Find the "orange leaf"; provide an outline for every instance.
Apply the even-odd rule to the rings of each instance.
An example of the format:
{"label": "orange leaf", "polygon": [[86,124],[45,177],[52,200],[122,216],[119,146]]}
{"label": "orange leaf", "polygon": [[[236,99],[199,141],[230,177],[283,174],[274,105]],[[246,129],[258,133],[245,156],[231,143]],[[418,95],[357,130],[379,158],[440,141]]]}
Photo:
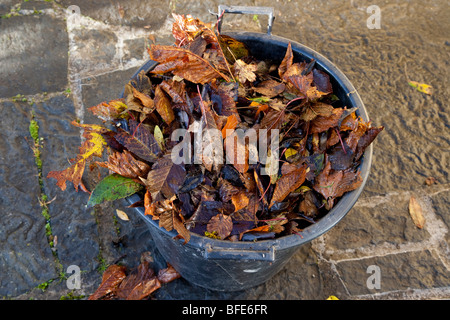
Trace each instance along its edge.
{"label": "orange leaf", "polygon": [[249,199],[245,193],[244,192],[240,192],[231,196],[231,200],[235,208],[235,212],[240,210],[246,207],[249,203]]}
{"label": "orange leaf", "polygon": [[[222,134],[224,140],[230,133],[231,135],[232,131],[233,130],[234,130],[236,126],[239,122],[238,117],[237,119],[236,115],[233,114],[227,117],[227,121],[225,125],[222,129]],[[228,131],[228,135],[227,133],[227,129],[231,131]]]}

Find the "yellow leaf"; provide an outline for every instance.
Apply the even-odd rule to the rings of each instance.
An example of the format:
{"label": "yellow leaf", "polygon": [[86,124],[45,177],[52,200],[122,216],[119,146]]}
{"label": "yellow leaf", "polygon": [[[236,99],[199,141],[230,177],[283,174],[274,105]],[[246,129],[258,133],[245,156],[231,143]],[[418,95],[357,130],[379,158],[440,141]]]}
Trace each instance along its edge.
{"label": "yellow leaf", "polygon": [[413,87],[420,92],[430,95],[432,94],[432,86],[426,84],[415,82],[417,81],[409,81],[409,83],[408,84]]}
{"label": "yellow leaf", "polygon": [[117,209],[116,208],[116,213],[118,217],[122,220],[127,221],[129,221],[129,219],[127,215],[124,211]]}
{"label": "yellow leaf", "polygon": [[161,150],[164,150],[164,137],[162,132],[159,126],[157,125],[156,124],[154,131],[154,135],[155,139],[159,146]]}
{"label": "yellow leaf", "polygon": [[287,159],[296,154],[297,154],[297,151],[296,150],[292,148],[288,148],[285,152],[285,155],[286,159]]}
{"label": "yellow leaf", "polygon": [[414,223],[417,227],[421,229],[423,228],[425,223],[425,219],[423,215],[422,209],[419,203],[415,198],[416,197],[411,196],[409,204],[409,212]]}
{"label": "yellow leaf", "polygon": [[72,125],[79,127],[84,128],[83,136],[85,140],[79,150],[78,156],[73,160],[73,164],[65,170],[59,171],[52,171],[48,173],[47,178],[55,178],[57,181],[57,185],[63,192],[66,188],[66,182],[69,181],[73,183],[74,187],[77,192],[85,168],[86,162],[95,156],[98,157],[102,157],[104,148],[107,144],[101,133],[107,133],[110,130],[98,125],[87,125],[79,124],[73,120]]}
{"label": "yellow leaf", "polygon": [[332,295],[330,296],[325,300],[339,300],[336,296]]}

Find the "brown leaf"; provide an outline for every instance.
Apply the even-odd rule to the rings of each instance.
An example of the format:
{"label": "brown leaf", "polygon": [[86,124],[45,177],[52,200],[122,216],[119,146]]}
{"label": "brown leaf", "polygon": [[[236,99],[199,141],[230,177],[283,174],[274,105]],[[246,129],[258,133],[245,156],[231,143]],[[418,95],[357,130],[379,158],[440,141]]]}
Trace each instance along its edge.
{"label": "brown leaf", "polygon": [[158,85],[155,90],[155,103],[157,112],[166,123],[169,124],[175,119],[175,117],[170,100],[169,99],[161,88],[161,85]]}
{"label": "brown leaf", "polygon": [[178,237],[179,237],[185,240],[184,243],[185,245],[190,239],[190,233],[186,228],[182,219],[182,216],[174,212],[173,215],[173,227],[178,233]]}
{"label": "brown leaf", "polygon": [[134,179],[145,176],[150,171],[150,166],[146,163],[139,160],[135,159],[131,153],[126,150],[122,152],[115,152],[109,156],[107,162],[95,162],[100,166],[108,169],[122,176]]}
{"label": "brown leaf", "polygon": [[220,214],[217,215],[211,218],[207,225],[207,231],[212,233],[213,232],[217,232],[217,234],[222,240],[224,239],[230,235],[233,228],[233,222],[230,216],[226,215],[220,213]]}
{"label": "brown leaf", "polygon": [[229,135],[225,138],[224,142],[225,148],[225,154],[227,162],[232,164],[240,173],[244,173],[248,171],[249,165],[249,155],[250,157],[249,143],[246,143],[245,138],[239,135],[238,132],[234,131]]}
{"label": "brown leaf", "polygon": [[344,109],[340,108],[334,108],[332,114],[329,116],[318,116],[311,121],[310,129],[310,133],[320,133],[325,131],[333,127],[337,127],[340,117],[344,111]]}
{"label": "brown leaf", "polygon": [[270,225],[264,225],[262,226],[250,229],[240,233],[239,238],[240,241],[245,233],[258,232],[269,232],[271,227]]}
{"label": "brown leaf", "polygon": [[253,88],[254,91],[259,93],[266,97],[271,98],[272,98],[280,94],[285,90],[286,86],[282,83],[272,79],[270,79],[262,82],[258,84],[258,86]]}
{"label": "brown leaf", "polygon": [[167,268],[163,269],[160,269],[157,277],[160,282],[165,284],[170,282],[181,277],[181,275],[175,270],[173,266],[168,263],[167,264]]}
{"label": "brown leaf", "polygon": [[314,190],[315,190],[324,196],[328,203],[328,210],[332,208],[334,203],[334,199],[341,196],[346,192],[354,190],[358,188],[362,183],[362,179],[359,171],[357,172],[350,171],[348,170],[332,171],[331,166],[331,162],[327,161],[324,168],[316,178],[313,186]]}
{"label": "brown leaf", "polygon": [[185,99],[181,96],[185,94],[185,85],[183,81],[180,82],[172,81],[172,84],[169,84],[167,81],[163,80],[160,84],[159,86],[171,97],[172,101],[176,104],[182,104],[186,103]]}
{"label": "brown leaf", "polygon": [[324,72],[317,69],[313,69],[313,81],[318,91],[326,93],[330,93],[333,91],[329,76]]}
{"label": "brown leaf", "polygon": [[116,291],[116,294],[119,298],[127,300],[142,300],[148,297],[154,291],[161,287],[161,285],[155,275],[154,271],[150,268],[148,262],[144,261],[138,267],[136,271],[132,272],[121,282]]}
{"label": "brown leaf", "polygon": [[184,166],[174,163],[171,158],[171,154],[169,154],[157,160],[157,161],[148,174],[146,179],[141,179],[147,187],[147,190],[151,193],[153,201],[158,201],[165,198],[168,199],[177,193],[184,181],[186,174]]}
{"label": "brown leaf", "polygon": [[247,64],[243,61],[239,59],[234,64],[234,68],[235,72],[234,73],[241,83],[245,83],[246,81],[253,82],[256,80],[256,74],[254,73],[257,69],[257,66],[252,64]]}
{"label": "brown leaf", "polygon": [[115,295],[115,292],[120,283],[125,279],[126,275],[126,268],[123,266],[116,265],[112,265],[107,268],[103,274],[101,283],[97,290],[90,296],[88,300],[98,300],[104,298],[106,298],[110,295]]}
{"label": "brown leaf", "polygon": [[157,142],[150,130],[147,126],[130,119],[129,122],[130,132],[128,132],[119,128],[118,133],[114,137],[118,142],[128,149],[130,152],[146,161],[152,162],[156,161],[157,157],[160,155],[161,151]]}
{"label": "brown leaf", "polygon": [[150,109],[153,109],[154,107],[154,101],[147,95],[138,91],[138,90],[133,87],[132,89],[134,97],[140,100],[142,104],[146,107]]}
{"label": "brown leaf", "polygon": [[281,202],[292,192],[302,185],[305,180],[306,176],[306,167],[305,165],[290,171],[288,173],[284,174],[277,180],[274,192],[270,203],[269,208],[273,206],[277,202]]}
{"label": "brown leaf", "polygon": [[310,121],[314,119],[318,116],[326,117],[330,117],[333,113],[334,107],[328,104],[320,102],[318,102],[306,106],[304,112],[300,115],[300,119],[304,121]]}
{"label": "brown leaf", "polygon": [[223,164],[223,146],[222,137],[221,133],[218,128],[215,117],[215,111],[211,107],[211,102],[202,101],[201,106],[202,116],[201,120],[202,136],[202,140],[201,157],[203,164],[208,171],[220,171]]}
{"label": "brown leaf", "polygon": [[163,74],[171,71],[174,74],[194,83],[204,84],[218,78],[222,78],[228,82],[230,81],[229,77],[214,68],[208,61],[186,49],[170,46],[152,45],[149,49],[150,60],[151,59],[160,63],[150,73]]}
{"label": "brown leaf", "polygon": [[414,196],[410,196],[409,207],[409,212],[412,219],[414,223],[417,227],[421,229],[423,228],[425,223],[425,219],[423,215],[423,211],[421,206]]}
{"label": "brown leaf", "polygon": [[240,122],[240,117],[238,111],[236,107],[236,102],[238,98],[238,92],[239,84],[236,82],[231,82],[227,83],[223,82],[218,85],[218,93],[221,99],[222,103],[222,110],[221,115],[228,116],[235,115],[236,119]]}
{"label": "brown leaf", "polygon": [[206,26],[198,19],[193,18],[192,15],[179,15],[175,13],[171,13],[175,21],[172,26],[172,35],[176,40],[175,45],[179,46],[188,44],[192,42],[200,33]]}
{"label": "brown leaf", "polygon": [[279,66],[278,71],[279,76],[283,79],[283,77],[287,70],[292,66],[293,62],[293,54],[292,49],[290,41],[289,43],[286,52],[285,56]]}

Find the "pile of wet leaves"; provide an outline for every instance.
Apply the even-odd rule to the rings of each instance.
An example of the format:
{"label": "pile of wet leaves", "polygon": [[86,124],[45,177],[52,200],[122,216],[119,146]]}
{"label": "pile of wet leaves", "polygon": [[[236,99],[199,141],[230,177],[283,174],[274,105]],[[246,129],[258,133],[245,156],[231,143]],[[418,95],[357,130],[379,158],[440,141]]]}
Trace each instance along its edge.
{"label": "pile of wet leaves", "polygon": [[[82,176],[87,163],[109,169],[111,174],[102,180],[91,193],[88,206],[126,197],[137,192],[143,194],[143,200],[133,206],[144,206],[146,214],[159,221],[159,226],[168,230],[176,230],[179,238],[189,241],[191,232],[218,239],[236,241],[251,241],[301,233],[302,229],[316,222],[330,211],[345,193],[357,189],[363,183],[358,167],[366,149],[383,129],[361,119],[356,109],[347,109],[333,92],[329,75],[315,67],[315,60],[296,62],[290,44],[278,62],[255,59],[245,44],[218,32],[215,28],[192,17],[174,14],[173,35],[175,39],[175,46],[151,45],[148,49],[150,58],[158,63],[150,72],[143,71],[126,85],[123,98],[101,103],[89,110],[103,121],[104,125],[73,124],[84,129],[84,141],[70,167],[62,171],[51,171],[48,176],[57,179],[57,185],[64,191],[68,180],[77,188],[84,188]],[[109,155],[106,162],[91,162],[94,156],[101,157],[106,149]]]}

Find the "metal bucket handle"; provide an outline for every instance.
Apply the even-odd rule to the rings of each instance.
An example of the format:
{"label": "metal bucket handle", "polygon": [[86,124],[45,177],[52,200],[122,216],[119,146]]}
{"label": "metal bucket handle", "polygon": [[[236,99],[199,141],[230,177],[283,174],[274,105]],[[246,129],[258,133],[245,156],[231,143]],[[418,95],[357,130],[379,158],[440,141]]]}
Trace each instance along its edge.
{"label": "metal bucket handle", "polygon": [[271,7],[258,7],[238,6],[234,6],[218,5],[218,13],[216,14],[218,18],[218,28],[220,33],[222,24],[224,18],[220,18],[224,13],[241,14],[266,15],[268,16],[268,21],[267,34],[270,35],[272,30],[273,22],[275,18],[274,13],[274,9]]}

